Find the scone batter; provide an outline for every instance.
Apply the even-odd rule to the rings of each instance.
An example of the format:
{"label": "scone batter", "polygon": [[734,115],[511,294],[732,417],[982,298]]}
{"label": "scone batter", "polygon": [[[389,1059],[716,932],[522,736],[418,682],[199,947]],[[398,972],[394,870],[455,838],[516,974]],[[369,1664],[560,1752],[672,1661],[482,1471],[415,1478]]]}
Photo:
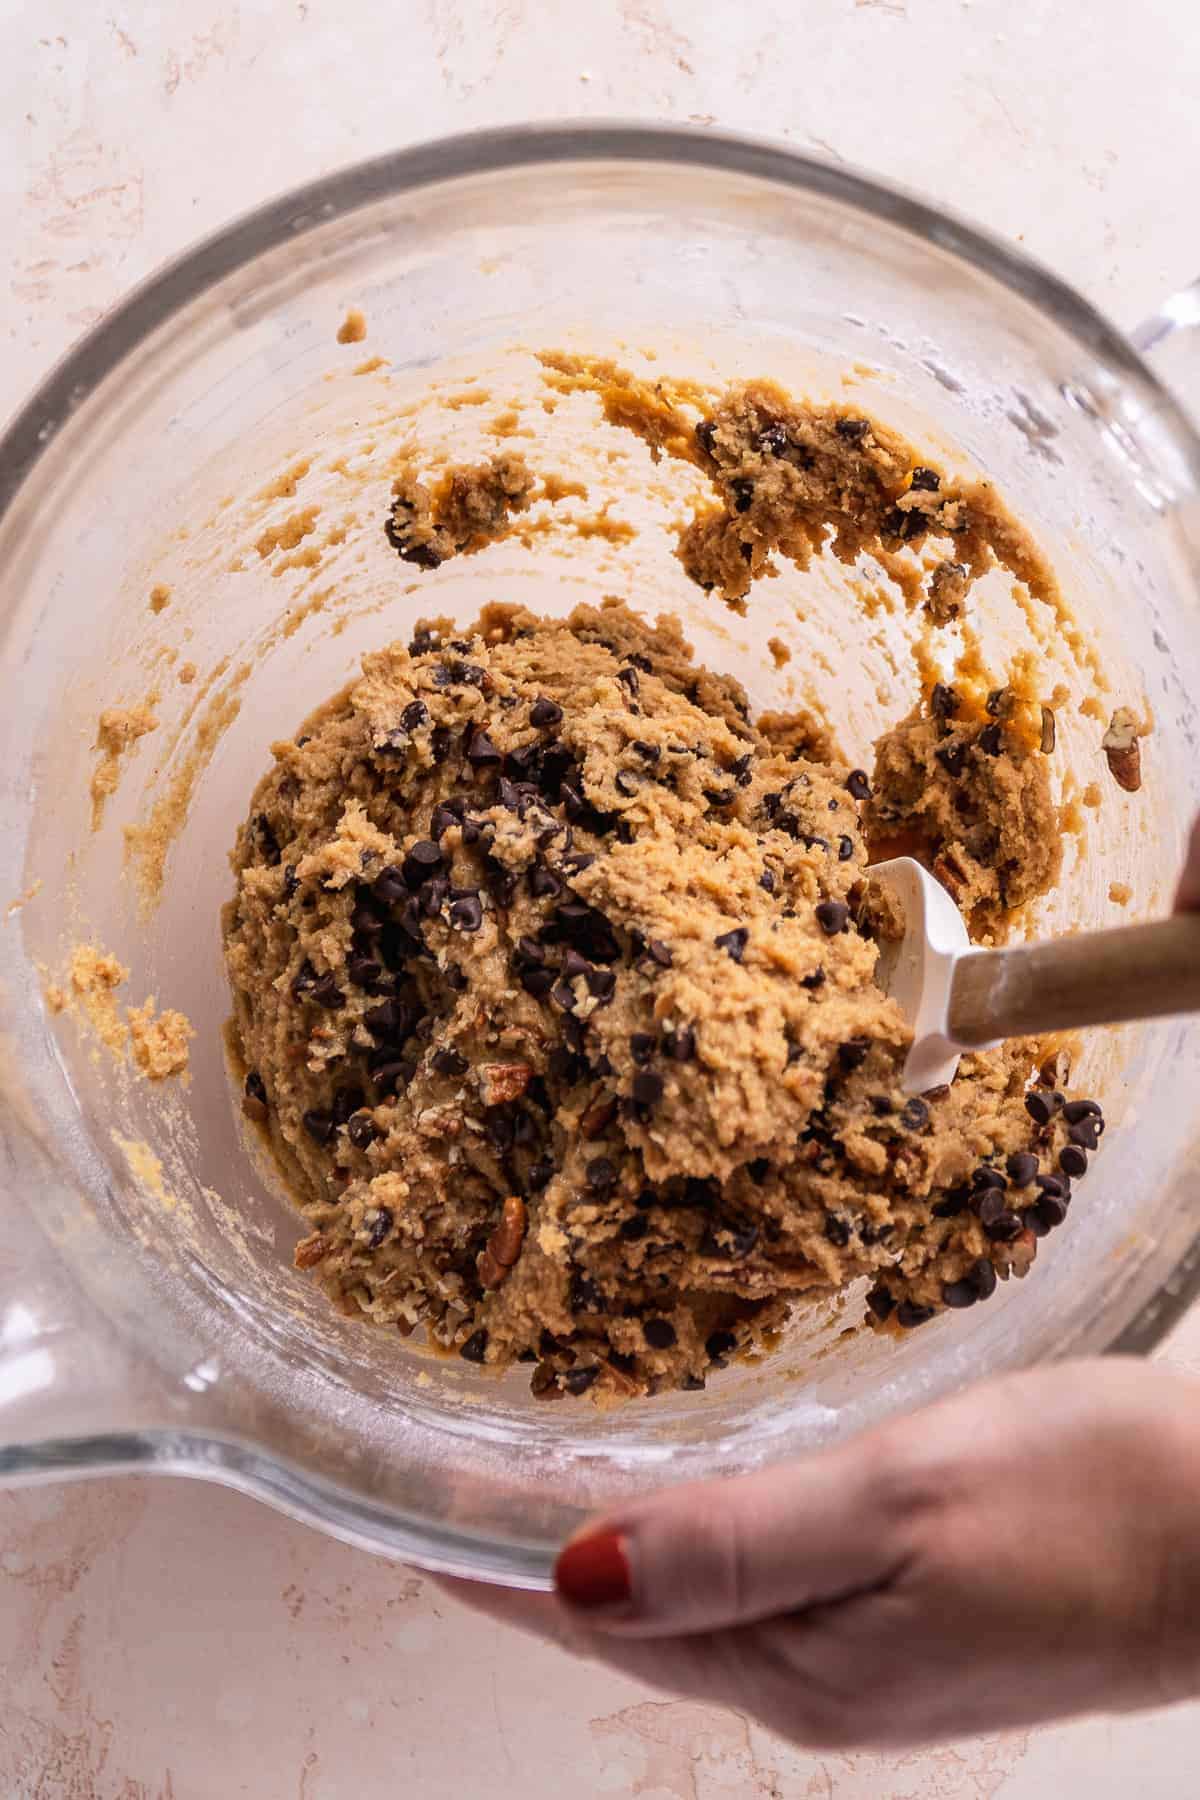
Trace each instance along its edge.
{"label": "scone batter", "polygon": [[[361,678],[280,745],[239,837],[226,939],[248,1115],[261,1122],[312,1229],[296,1252],[346,1311],[410,1333],[418,1325],[471,1362],[530,1362],[535,1394],[614,1396],[701,1385],[709,1369],[770,1340],[794,1301],[869,1277],[868,1315],[879,1328],[916,1328],[940,1309],[969,1307],[1033,1261],[1037,1240],[1059,1224],[1104,1124],[1093,1101],[1065,1101],[1061,1060],[1037,1076],[1037,1045],[965,1057],[952,1087],[909,1099],[898,1088],[909,1033],[874,982],[877,936],[893,927],[869,877],[868,846],[922,853],[957,895],[976,932],[1001,937],[1013,908],[1052,885],[1062,857],[1038,706],[1015,689],[937,684],[914,715],[880,740],[874,772],[847,768],[807,720],[750,717],[738,683],[695,666],[674,620],[651,624],[612,601],[556,621],[495,605],[470,632],[438,620],[364,662]],[[750,565],[735,520],[756,519],[754,543],[781,542],[782,512],[753,495],[743,508],[727,467],[718,482],[734,501],[686,533],[680,555],[716,587]],[[888,436],[890,501],[846,528],[859,548],[936,494],[927,471]],[[700,423],[695,456],[732,461],[763,428],[761,388]],[[935,605],[959,604],[986,557],[979,518]],[[838,434],[834,414],[808,414],[827,440],[868,456],[877,428]],[[796,410],[759,458],[762,482],[796,442]],[[788,555],[820,545],[816,512],[789,528]],[[435,507],[421,522],[423,544],[444,527]]]}

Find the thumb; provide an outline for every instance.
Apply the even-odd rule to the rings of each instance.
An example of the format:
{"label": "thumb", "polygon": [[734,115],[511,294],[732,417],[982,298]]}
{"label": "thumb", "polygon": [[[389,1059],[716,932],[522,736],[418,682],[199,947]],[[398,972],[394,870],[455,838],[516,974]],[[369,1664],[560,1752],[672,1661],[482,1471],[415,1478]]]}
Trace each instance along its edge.
{"label": "thumb", "polygon": [[905,1510],[879,1468],[879,1435],[873,1432],[842,1447],[749,1476],[682,1486],[636,1502],[578,1534],[559,1555],[555,1573],[558,1593],[572,1610],[586,1612],[590,1626],[627,1634],[662,1636],[705,1632],[843,1598],[887,1583],[904,1563],[906,1552],[900,1529]]}
{"label": "thumb", "polygon": [[1177,897],[1176,905],[1178,911],[1200,910],[1200,819],[1193,830]]}

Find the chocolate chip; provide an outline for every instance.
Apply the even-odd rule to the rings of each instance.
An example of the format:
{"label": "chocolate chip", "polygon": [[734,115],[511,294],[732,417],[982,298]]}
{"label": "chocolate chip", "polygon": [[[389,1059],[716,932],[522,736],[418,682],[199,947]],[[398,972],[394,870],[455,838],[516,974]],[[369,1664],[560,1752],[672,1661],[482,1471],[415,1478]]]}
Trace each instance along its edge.
{"label": "chocolate chip", "polygon": [[843,862],[851,859],[854,851],[853,839],[846,835],[840,835],[838,842],[838,859]]}
{"label": "chocolate chip", "polygon": [[869,1291],[866,1297],[866,1304],[875,1317],[884,1322],[891,1316],[896,1304],[895,1299],[886,1287],[878,1287]]}
{"label": "chocolate chip", "polygon": [[410,889],[417,889],[444,866],[444,857],[437,843],[429,839],[417,839],[409,849],[402,865],[402,876]]}
{"label": "chocolate chip", "polygon": [[1025,1109],[1038,1126],[1048,1126],[1063,1105],[1062,1096],[1054,1092],[1036,1088],[1025,1095]]}
{"label": "chocolate chip", "polygon": [[537,863],[529,872],[528,883],[532,897],[538,898],[557,898],[563,891],[563,883],[552,871],[543,865]]}
{"label": "chocolate chip", "polygon": [[255,1070],[250,1070],[246,1076],[244,1084],[244,1093],[246,1097],[265,1105],[268,1098],[265,1084],[260,1074]]}
{"label": "chocolate chip", "polygon": [[674,1346],[677,1340],[676,1330],[669,1320],[662,1318],[651,1318],[644,1321],[643,1330],[646,1342],[654,1349],[665,1350]]}
{"label": "chocolate chip", "polygon": [[1002,1192],[1007,1190],[1007,1177],[990,1164],[982,1164],[972,1174],[972,1187],[977,1192],[988,1189],[995,1189]]}
{"label": "chocolate chip", "polygon": [[444,762],[449,754],[453,740],[452,734],[448,726],[438,725],[433,728],[430,738],[430,747],[434,763],[439,765]]}
{"label": "chocolate chip", "polygon": [[381,1135],[369,1112],[361,1110],[354,1113],[346,1123],[347,1136],[354,1147],[364,1151]]}
{"label": "chocolate chip", "polygon": [[472,933],[478,930],[482,923],[483,914],[481,902],[477,891],[467,891],[458,895],[450,902],[448,910],[449,922],[453,928]]}
{"label": "chocolate chip", "polygon": [[429,716],[427,707],[421,700],[417,699],[408,704],[404,709],[401,715],[401,724],[405,731],[412,733],[428,721]]}
{"label": "chocolate chip", "polygon": [[839,417],[835,422],[834,428],[837,435],[847,442],[860,443],[870,434],[870,423],[866,419],[851,417]]}
{"label": "chocolate chip", "polygon": [[544,696],[539,696],[532,705],[529,716],[531,724],[539,729],[549,728],[560,724],[563,718],[563,708]]}
{"label": "chocolate chip", "polygon": [[638,1070],[633,1076],[631,1088],[633,1098],[640,1105],[651,1107],[655,1105],[661,1100],[664,1090],[663,1078],[656,1072],[649,1070]]}
{"label": "chocolate chip", "polygon": [[309,997],[312,1002],[328,1010],[335,1010],[343,1004],[343,996],[332,973],[327,972],[316,980],[309,991]]}
{"label": "chocolate chip", "polygon": [[456,1078],[465,1074],[470,1066],[468,1059],[454,1047],[444,1047],[435,1051],[430,1058],[432,1068],[438,1073],[447,1077]]}
{"label": "chocolate chip", "polygon": [[633,740],[631,747],[646,763],[652,766],[658,764],[661,758],[661,750],[659,746],[640,740]]}
{"label": "chocolate chip", "polygon": [[713,1330],[706,1340],[705,1347],[706,1353],[710,1359],[715,1362],[730,1355],[737,1347],[737,1340],[734,1334],[726,1330]]}
{"label": "chocolate chip", "polygon": [[1027,1152],[1014,1152],[1007,1157],[1006,1166],[1008,1175],[1015,1186],[1022,1187],[1029,1185],[1038,1173],[1038,1158]]}
{"label": "chocolate chip", "polygon": [[936,471],[926,466],[919,465],[913,468],[910,478],[910,490],[937,492],[940,487],[940,478]]}
{"label": "chocolate chip", "polygon": [[952,718],[957,712],[960,704],[959,697],[953,687],[939,681],[933,687],[930,697],[930,709],[934,717],[944,720]]}
{"label": "chocolate chip", "polygon": [[372,887],[372,892],[376,898],[388,905],[396,904],[407,899],[409,890],[401,869],[394,865],[387,865],[376,878]]}
{"label": "chocolate chip", "polygon": [[710,419],[701,419],[694,428],[694,435],[697,442],[704,451],[711,455],[713,451],[716,429],[715,423]]}
{"label": "chocolate chip", "polygon": [[765,867],[759,878],[759,886],[770,895],[776,891],[776,878],[774,873],[769,867]]}
{"label": "chocolate chip", "polygon": [[499,767],[503,760],[503,756],[487,733],[481,728],[475,728],[469,737],[466,750],[466,760],[475,768]]}
{"label": "chocolate chip", "polygon": [[648,939],[645,947],[646,953],[652,961],[660,967],[670,969],[673,963],[673,957],[669,946],[659,939]]}
{"label": "chocolate chip", "polygon": [[943,1197],[931,1206],[931,1215],[942,1219],[959,1216],[967,1207],[970,1199],[969,1189],[964,1185],[947,1190]]}
{"label": "chocolate chip", "polygon": [[358,987],[369,991],[379,980],[383,974],[382,964],[373,957],[365,955],[351,956],[347,964],[347,973],[350,981]]}
{"label": "chocolate chip", "polygon": [[529,1168],[526,1179],[527,1185],[531,1192],[540,1192],[547,1186],[555,1171],[555,1166],[549,1158],[544,1157],[536,1160]]}
{"label": "chocolate chip", "polygon": [[773,423],[759,432],[756,441],[757,448],[762,452],[776,456],[782,456],[789,447],[789,439],[786,431],[780,423]]}
{"label": "chocolate chip", "polygon": [[943,1284],[942,1298],[945,1305],[952,1309],[965,1309],[977,1303],[979,1296],[973,1284],[966,1280],[960,1280],[955,1282]]}
{"label": "chocolate chip", "polygon": [[682,1063],[691,1061],[695,1056],[696,1041],[695,1032],[692,1027],[684,1025],[674,1030],[663,1033],[663,1049],[674,1060]]}
{"label": "chocolate chip", "polygon": [[281,897],[285,902],[291,899],[297,891],[300,885],[296,870],[293,865],[286,865],[284,871]]}
{"label": "chocolate chip", "polygon": [[910,1299],[906,1298],[900,1302],[896,1312],[897,1323],[905,1330],[915,1329],[934,1317],[934,1309],[928,1306],[920,1305]]}
{"label": "chocolate chip", "polygon": [[323,1109],[312,1109],[303,1114],[302,1123],[309,1136],[319,1145],[327,1145],[331,1139],[334,1131],[334,1123],[331,1111]]}
{"label": "chocolate chip", "polygon": [[618,793],[627,798],[635,797],[640,791],[641,784],[637,776],[625,770],[619,770],[614,778],[614,784]]}
{"label": "chocolate chip", "polygon": [[482,1364],[485,1360],[488,1341],[487,1329],[479,1328],[469,1336],[460,1348],[459,1354],[463,1359],[476,1364]]}
{"label": "chocolate chip", "polygon": [[810,991],[814,991],[823,986],[826,980],[826,974],[823,967],[819,966],[808,975],[801,978],[800,985]]}
{"label": "chocolate chip", "polygon": [[255,829],[259,850],[263,860],[270,866],[276,866],[280,863],[282,854],[276,835],[265,815],[259,814],[255,821]]}
{"label": "chocolate chip", "polygon": [[332,1116],[335,1127],[345,1126],[352,1115],[365,1105],[365,1094],[360,1086],[341,1086],[335,1090],[332,1105]]}
{"label": "chocolate chip", "polygon": [[881,535],[898,537],[905,542],[928,532],[930,522],[919,509],[908,509],[896,506],[881,520]]}
{"label": "chocolate chip", "polygon": [[865,771],[860,769],[850,771],[845,784],[847,789],[853,798],[863,802],[871,796],[871,787],[869,779]]}
{"label": "chocolate chip", "polygon": [[961,743],[951,743],[937,749],[934,754],[937,761],[953,779],[958,779],[962,774],[966,765],[966,745]]}
{"label": "chocolate chip", "polygon": [[704,788],[704,796],[711,806],[718,808],[722,808],[732,805],[736,799],[736,787],[724,790]]}
{"label": "chocolate chip", "polygon": [[754,483],[747,478],[734,478],[730,484],[730,489],[734,502],[734,509],[737,514],[743,514],[748,511],[753,501],[754,493]]}
{"label": "chocolate chip", "polygon": [[375,1249],[381,1245],[392,1230],[394,1223],[394,1216],[391,1210],[384,1205],[377,1209],[375,1217],[369,1229],[368,1248]]}
{"label": "chocolate chip", "polygon": [[829,936],[837,935],[845,928],[849,917],[849,908],[846,903],[834,900],[824,900],[815,907],[816,918],[824,933]]}
{"label": "chocolate chip", "polygon": [[640,682],[637,670],[632,665],[627,663],[618,668],[617,675],[617,680],[624,685],[629,693],[633,696],[638,696],[640,689]]}
{"label": "chocolate chip", "polygon": [[616,973],[610,968],[593,968],[589,969],[586,978],[589,991],[594,998],[603,1001],[610,999],[615,991],[616,981]]}
{"label": "chocolate chip", "polygon": [[1073,1143],[1067,1143],[1060,1152],[1058,1159],[1059,1167],[1070,1177],[1082,1177],[1088,1170],[1088,1155],[1085,1149]]}
{"label": "chocolate chip", "polygon": [[376,1007],[367,1009],[363,1016],[363,1023],[373,1036],[388,1043],[401,1046],[411,1034],[417,1022],[417,1015],[414,1009],[392,997]]}
{"label": "chocolate chip", "polygon": [[836,1247],[843,1248],[849,1244],[851,1236],[851,1228],[849,1223],[839,1215],[833,1214],[827,1214],[824,1224],[824,1235],[829,1242]]}
{"label": "chocolate chip", "polygon": [[1090,1118],[1099,1120],[1103,1118],[1102,1110],[1099,1104],[1093,1100],[1082,1099],[1065,1103],[1063,1107],[1063,1116],[1068,1125],[1076,1124]]}
{"label": "chocolate chip", "polygon": [[635,1063],[641,1065],[648,1063],[655,1050],[656,1040],[653,1034],[642,1032],[632,1034],[629,1040],[630,1055]]}
{"label": "chocolate chip", "polygon": [[863,1036],[859,1036],[839,1044],[837,1051],[837,1059],[840,1066],[845,1072],[851,1072],[861,1066],[870,1049],[870,1038]]}
{"label": "chocolate chip", "polygon": [[717,936],[714,940],[715,946],[724,949],[734,962],[741,963],[749,937],[749,930],[743,926]]}
{"label": "chocolate chip", "polygon": [[600,1373],[599,1363],[586,1366],[574,1368],[566,1372],[562,1379],[563,1385],[570,1394],[576,1397],[581,1396],[593,1386]]}
{"label": "chocolate chip", "polygon": [[907,1101],[900,1113],[900,1122],[907,1130],[920,1131],[929,1121],[929,1108],[922,1098],[914,1096]]}
{"label": "chocolate chip", "polygon": [[592,1159],[585,1166],[585,1178],[589,1187],[599,1193],[604,1193],[611,1189],[617,1178],[616,1167],[610,1158],[603,1156]]}
{"label": "chocolate chip", "polygon": [[[1011,1242],[1019,1236],[1023,1228],[1022,1219],[1018,1214],[1002,1206],[992,1217],[984,1218],[981,1208],[981,1219],[986,1235],[995,1242]],[[989,1201],[995,1190],[989,1190],[988,1197]],[[989,1206],[988,1211],[993,1211]]]}
{"label": "chocolate chip", "polygon": [[1069,1178],[1062,1174],[1047,1174],[1038,1174],[1035,1180],[1035,1185],[1042,1194],[1048,1194],[1066,1200],[1070,1200],[1071,1186]]}
{"label": "chocolate chip", "polygon": [[999,755],[1003,747],[1003,733],[1000,724],[990,724],[983,729],[976,740],[977,747],[986,754],[993,757]]}
{"label": "chocolate chip", "polygon": [[643,1213],[635,1213],[623,1220],[619,1228],[619,1236],[626,1241],[639,1241],[645,1237],[649,1229],[649,1222]]}

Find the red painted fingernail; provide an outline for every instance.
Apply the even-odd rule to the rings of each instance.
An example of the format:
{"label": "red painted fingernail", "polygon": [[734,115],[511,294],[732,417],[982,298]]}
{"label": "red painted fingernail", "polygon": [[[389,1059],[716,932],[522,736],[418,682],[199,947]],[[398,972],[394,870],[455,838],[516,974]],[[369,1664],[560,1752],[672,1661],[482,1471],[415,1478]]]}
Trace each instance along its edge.
{"label": "red painted fingernail", "polygon": [[559,1594],[573,1606],[586,1610],[629,1604],[632,1596],[631,1571],[622,1538],[616,1531],[606,1530],[589,1535],[570,1544],[560,1554],[555,1565],[555,1579]]}

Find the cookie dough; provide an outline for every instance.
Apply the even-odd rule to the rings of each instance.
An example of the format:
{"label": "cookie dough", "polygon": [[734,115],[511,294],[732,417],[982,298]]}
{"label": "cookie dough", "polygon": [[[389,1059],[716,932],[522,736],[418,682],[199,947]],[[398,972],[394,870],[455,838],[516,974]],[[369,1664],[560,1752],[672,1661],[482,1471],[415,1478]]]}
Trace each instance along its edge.
{"label": "cookie dough", "polygon": [[[1039,1077],[1030,1045],[965,1057],[953,1086],[908,1099],[898,1085],[909,1033],[874,981],[879,934],[895,928],[870,878],[868,836],[907,833],[957,879],[972,920],[995,928],[1058,873],[1059,839],[1043,758],[1024,738],[1018,700],[978,708],[971,691],[938,693],[880,743],[875,771],[848,768],[809,720],[751,717],[738,683],[696,666],[674,620],[649,623],[612,601],[556,621],[495,605],[469,631],[440,620],[363,661],[362,676],[275,750],[234,849],[236,892],[223,921],[245,1109],[265,1132],[311,1230],[295,1252],[343,1310],[495,1366],[529,1362],[534,1394],[609,1399],[702,1383],[736,1354],[769,1347],[796,1302],[866,1280],[867,1316],[879,1330],[904,1330],[989,1297],[1000,1280],[1027,1272],[1040,1239],[1061,1221],[1104,1123],[1094,1102],[1065,1100],[1061,1060]],[[735,504],[694,536],[696,568],[728,586],[743,566]],[[884,520],[882,492],[847,488],[842,533],[856,534],[856,506]],[[817,545],[804,520],[788,528],[789,555]]]}

